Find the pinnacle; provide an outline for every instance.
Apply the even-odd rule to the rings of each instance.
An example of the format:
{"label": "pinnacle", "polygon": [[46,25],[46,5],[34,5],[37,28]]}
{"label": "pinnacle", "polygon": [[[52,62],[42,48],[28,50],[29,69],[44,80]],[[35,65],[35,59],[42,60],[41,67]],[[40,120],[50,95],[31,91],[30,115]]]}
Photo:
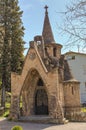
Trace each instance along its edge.
{"label": "pinnacle", "polygon": [[45,17],[44,22],[42,35],[44,39],[44,43],[54,43],[55,42],[52,31],[49,19],[48,14],[48,6],[47,5],[43,8],[45,8]]}

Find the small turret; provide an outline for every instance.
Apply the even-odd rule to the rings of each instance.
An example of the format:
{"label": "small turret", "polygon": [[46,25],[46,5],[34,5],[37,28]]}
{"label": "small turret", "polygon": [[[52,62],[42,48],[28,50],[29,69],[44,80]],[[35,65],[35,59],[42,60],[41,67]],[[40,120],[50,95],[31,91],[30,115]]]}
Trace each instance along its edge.
{"label": "small turret", "polygon": [[44,41],[45,55],[48,56],[60,58],[62,45],[58,44],[55,43],[57,42],[55,42],[51,27],[48,15],[48,6],[43,7],[45,8],[45,15],[43,29],[42,36]]}

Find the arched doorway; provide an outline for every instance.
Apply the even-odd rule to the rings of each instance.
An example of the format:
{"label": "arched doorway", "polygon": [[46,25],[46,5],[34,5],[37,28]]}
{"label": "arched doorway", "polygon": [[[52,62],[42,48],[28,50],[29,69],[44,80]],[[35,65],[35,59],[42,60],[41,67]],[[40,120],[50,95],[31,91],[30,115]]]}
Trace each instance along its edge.
{"label": "arched doorway", "polygon": [[46,91],[43,85],[43,81],[40,79],[39,78],[37,85],[37,87],[35,97],[35,114],[38,115],[48,115],[48,99]]}

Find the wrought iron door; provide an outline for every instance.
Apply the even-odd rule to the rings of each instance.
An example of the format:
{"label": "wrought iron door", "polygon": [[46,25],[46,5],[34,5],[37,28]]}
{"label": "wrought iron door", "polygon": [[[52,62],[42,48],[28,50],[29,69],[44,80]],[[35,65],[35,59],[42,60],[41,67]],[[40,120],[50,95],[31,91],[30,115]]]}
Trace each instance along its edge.
{"label": "wrought iron door", "polygon": [[37,89],[35,99],[35,114],[40,115],[47,115],[48,113],[48,99],[47,94],[45,90],[46,89]]}

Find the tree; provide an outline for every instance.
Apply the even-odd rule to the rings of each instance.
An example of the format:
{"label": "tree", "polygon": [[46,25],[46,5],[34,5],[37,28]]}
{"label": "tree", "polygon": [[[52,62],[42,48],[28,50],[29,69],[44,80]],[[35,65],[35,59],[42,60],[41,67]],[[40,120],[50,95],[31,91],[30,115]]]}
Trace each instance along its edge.
{"label": "tree", "polygon": [[[2,60],[2,53],[3,41],[4,38],[3,35],[4,37],[3,32],[4,34],[2,26],[0,26],[0,81],[1,83],[1,78],[2,66],[1,64]],[[1,85],[0,84],[0,86],[1,86]]]}
{"label": "tree", "polygon": [[77,45],[80,46],[78,45],[82,46],[82,49],[85,49],[86,47],[86,0],[78,0],[80,1],[71,2],[71,4],[66,7],[66,11],[63,13],[65,17],[65,21],[63,27],[61,28],[66,34],[68,38],[68,40],[66,46],[67,47],[73,46],[72,47],[76,45],[77,47]]}
{"label": "tree", "polygon": [[7,1],[9,0],[5,1],[7,0],[2,1],[2,0],[0,2],[0,13],[1,11],[0,18],[0,23],[2,26],[2,30],[4,30],[3,42],[2,51],[2,57],[1,62],[2,60],[1,64],[2,62],[1,66],[2,64],[2,92],[1,105],[5,107],[5,89],[9,87],[10,85],[10,72],[11,74],[10,67],[10,46],[9,42],[10,44],[9,40],[10,42],[11,32],[10,34],[11,30],[11,28],[10,24],[11,26],[10,22],[11,24],[10,20],[11,21],[9,16],[10,16],[11,11],[10,10],[10,3]]}
{"label": "tree", "polygon": [[18,1],[16,0],[12,0],[11,4],[12,8],[12,15],[11,13],[12,17],[11,15],[12,20],[12,24],[11,22],[12,26],[12,36],[10,37],[12,37],[11,41],[12,39],[11,52],[11,71],[19,73],[21,72],[22,66],[24,59],[23,53],[24,51],[24,44],[25,42],[23,41],[24,31],[24,27],[23,27],[21,19],[22,15],[22,13],[24,12],[20,11],[20,9],[18,5]]}
{"label": "tree", "polygon": [[4,32],[3,41],[1,61],[3,62],[1,62],[2,70],[2,102],[1,102],[3,107],[4,105],[5,107],[5,90],[8,90],[11,86],[11,70],[15,72],[20,72],[20,71],[22,67],[23,59],[24,43],[23,38],[24,32],[24,28],[22,24],[21,17],[23,12],[21,12],[19,7],[18,4],[18,0],[0,0],[0,24],[2,27]]}

